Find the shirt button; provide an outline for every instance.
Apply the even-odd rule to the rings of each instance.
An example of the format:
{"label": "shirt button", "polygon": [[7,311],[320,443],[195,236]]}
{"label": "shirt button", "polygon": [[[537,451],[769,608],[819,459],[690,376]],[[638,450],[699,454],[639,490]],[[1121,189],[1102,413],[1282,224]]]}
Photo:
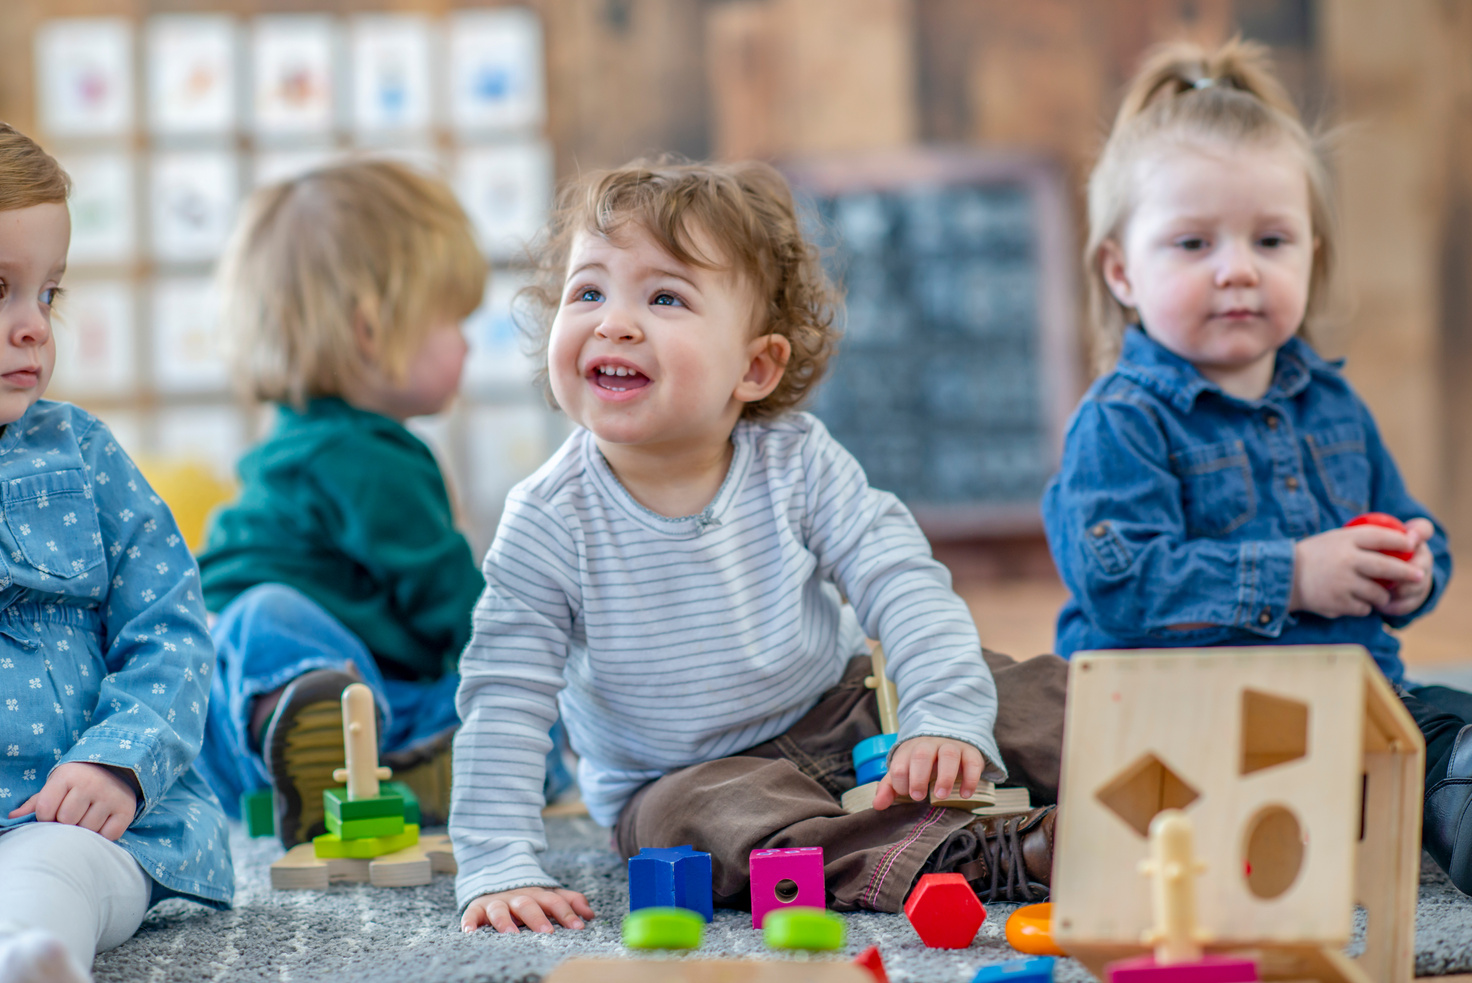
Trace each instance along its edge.
{"label": "shirt button", "polygon": [[1106,523],[1099,523],[1092,527],[1090,531],[1091,535],[1095,538],[1103,538],[1107,533],[1108,529]]}
{"label": "shirt button", "polygon": [[1288,490],[1293,491],[1298,489],[1299,485],[1299,481],[1296,476],[1289,475],[1286,479],[1285,483]]}
{"label": "shirt button", "polygon": [[1277,429],[1279,422],[1279,418],[1275,415],[1270,415],[1266,417],[1266,423],[1269,429]]}
{"label": "shirt button", "polygon": [[1258,618],[1259,623],[1266,626],[1272,619],[1270,609],[1266,608],[1261,611],[1261,612]]}

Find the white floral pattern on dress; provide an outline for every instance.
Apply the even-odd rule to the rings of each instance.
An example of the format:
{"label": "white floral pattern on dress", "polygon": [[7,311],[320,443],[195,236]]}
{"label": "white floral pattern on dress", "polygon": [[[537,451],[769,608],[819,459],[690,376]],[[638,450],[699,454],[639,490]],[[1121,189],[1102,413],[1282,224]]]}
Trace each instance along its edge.
{"label": "white floral pattern on dress", "polygon": [[0,832],[32,817],[10,820],[5,815],[40,789],[57,762],[94,762],[132,771],[142,792],[139,815],[118,841],[165,887],[213,906],[228,904],[234,888],[223,814],[193,764],[202,740],[212,648],[200,649],[194,639],[208,637],[195,564],[168,510],[99,421],[74,406],[41,399],[25,414],[26,428],[11,424],[0,437],[0,709]]}

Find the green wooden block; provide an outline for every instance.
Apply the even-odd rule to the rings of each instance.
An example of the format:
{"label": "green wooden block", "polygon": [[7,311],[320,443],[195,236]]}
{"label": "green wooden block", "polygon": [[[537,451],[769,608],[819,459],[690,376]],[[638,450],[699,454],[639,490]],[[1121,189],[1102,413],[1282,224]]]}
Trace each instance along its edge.
{"label": "green wooden block", "polygon": [[403,832],[398,835],[355,839],[343,839],[330,832],[313,838],[315,856],[321,859],[370,859],[399,851],[419,842],[419,826],[406,824]]}
{"label": "green wooden block", "polygon": [[625,946],[638,949],[697,949],[702,943],[705,922],[702,915],[688,909],[656,906],[637,909],[624,918],[622,925],[622,938]]}
{"label": "green wooden block", "polygon": [[405,802],[402,796],[384,792],[384,782],[380,787],[380,795],[371,798],[351,800],[345,787],[331,788],[323,790],[324,814],[341,822],[393,816],[405,817]]}
{"label": "green wooden block", "polygon": [[403,815],[395,815],[343,821],[327,814],[325,821],[328,831],[343,840],[351,840],[399,835],[407,826]]}
{"label": "green wooden block", "polygon": [[421,825],[419,801],[416,794],[406,784],[394,781],[380,783],[380,790],[382,795],[397,795],[404,799],[403,817],[406,824]]}
{"label": "green wooden block", "polygon": [[240,811],[247,833],[251,837],[275,836],[274,797],[271,788],[265,788],[242,792],[239,799]]}
{"label": "green wooden block", "polygon": [[835,914],[821,908],[795,906],[770,912],[763,921],[764,941],[771,948],[815,951],[840,949],[844,946],[845,928],[843,920]]}

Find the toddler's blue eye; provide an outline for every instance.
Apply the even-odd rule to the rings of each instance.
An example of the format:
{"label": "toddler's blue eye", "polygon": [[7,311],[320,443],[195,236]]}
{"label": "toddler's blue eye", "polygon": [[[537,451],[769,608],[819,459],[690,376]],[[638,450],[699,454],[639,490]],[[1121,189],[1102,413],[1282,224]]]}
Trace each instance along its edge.
{"label": "toddler's blue eye", "polygon": [[43,290],[40,295],[40,300],[43,305],[52,306],[62,293],[61,287],[51,287]]}
{"label": "toddler's blue eye", "polygon": [[683,302],[674,294],[667,292],[661,292],[654,297],[652,303],[661,306],[682,306]]}
{"label": "toddler's blue eye", "polygon": [[1273,235],[1263,237],[1260,241],[1261,245],[1270,249],[1279,247],[1286,243],[1286,238],[1282,236]]}
{"label": "toddler's blue eye", "polygon": [[1199,237],[1187,237],[1177,241],[1177,245],[1187,251],[1199,251],[1206,248],[1206,240]]}
{"label": "toddler's blue eye", "polygon": [[601,292],[593,288],[586,288],[577,294],[577,300],[581,302],[600,302],[603,298]]}

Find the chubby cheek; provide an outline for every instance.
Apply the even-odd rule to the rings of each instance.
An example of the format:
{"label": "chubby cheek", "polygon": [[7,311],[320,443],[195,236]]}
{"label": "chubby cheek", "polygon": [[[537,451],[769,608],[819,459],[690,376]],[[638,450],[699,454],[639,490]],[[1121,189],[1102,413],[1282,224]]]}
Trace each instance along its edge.
{"label": "chubby cheek", "polygon": [[560,321],[555,322],[549,339],[547,355],[548,379],[558,404],[566,409],[568,400],[577,394],[581,380],[577,367],[579,348],[577,341]]}

